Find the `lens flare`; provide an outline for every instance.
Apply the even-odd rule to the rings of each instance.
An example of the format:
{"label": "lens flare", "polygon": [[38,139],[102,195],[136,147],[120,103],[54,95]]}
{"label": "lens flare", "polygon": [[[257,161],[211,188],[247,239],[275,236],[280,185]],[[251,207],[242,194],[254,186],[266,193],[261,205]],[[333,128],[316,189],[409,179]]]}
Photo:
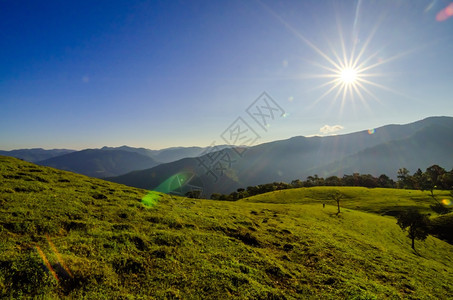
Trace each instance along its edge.
{"label": "lens flare", "polygon": [[158,202],[161,197],[162,197],[162,193],[168,194],[172,194],[184,197],[187,192],[196,190],[202,192],[203,188],[199,185],[194,185],[193,182],[196,175],[194,172],[187,171],[183,172],[180,172],[173,175],[168,178],[142,198],[142,203],[147,206],[155,206]]}
{"label": "lens flare", "polygon": [[46,233],[46,238],[53,252],[56,256],[59,263],[67,274],[68,275],[71,277],[73,277],[73,276],[70,270],[64,262],[64,261],[61,256],[56,247],[48,235]]}
{"label": "lens flare", "polygon": [[452,201],[448,199],[444,199],[440,202],[443,202],[441,203],[445,205],[448,206],[452,205]]}
{"label": "lens flare", "polygon": [[375,129],[369,129],[368,131],[368,135],[369,134],[371,135],[375,133]]}
{"label": "lens flare", "polygon": [[149,191],[141,200],[141,202],[146,206],[154,207],[162,196],[161,194],[154,191]]}
{"label": "lens flare", "polygon": [[44,265],[49,272],[56,281],[60,282],[60,277],[67,278],[68,276],[73,277],[72,273],[62,258],[55,245],[52,241],[50,237],[46,234],[46,238],[51,249],[53,254],[56,256],[58,263],[53,265],[49,262],[48,256],[46,256],[44,252],[39,245],[34,245],[37,251],[42,260]]}
{"label": "lens flare", "polygon": [[453,16],[453,3],[450,3],[448,6],[443,9],[436,15],[436,19],[438,22],[442,22],[447,20],[448,19]]}
{"label": "lens flare", "polygon": [[43,261],[44,264],[47,269],[51,274],[54,279],[58,282],[59,282],[59,279],[56,273],[52,267],[49,261],[44,253],[38,245],[35,245],[35,247],[39,255]]}

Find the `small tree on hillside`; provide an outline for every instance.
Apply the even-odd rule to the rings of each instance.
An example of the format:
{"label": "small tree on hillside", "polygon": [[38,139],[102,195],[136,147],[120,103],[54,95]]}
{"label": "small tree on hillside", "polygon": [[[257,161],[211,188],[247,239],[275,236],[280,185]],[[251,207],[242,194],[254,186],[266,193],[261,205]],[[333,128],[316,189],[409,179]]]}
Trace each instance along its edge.
{"label": "small tree on hillside", "polygon": [[422,241],[426,239],[429,234],[429,225],[430,219],[429,221],[428,215],[422,214],[419,212],[414,210],[410,210],[404,212],[399,215],[397,219],[397,223],[403,231],[408,231],[408,236],[412,242],[412,247],[415,251],[415,239]]}
{"label": "small tree on hillside", "polygon": [[331,193],[331,198],[336,201],[338,210],[337,214],[341,213],[340,212],[340,201],[343,197],[344,195],[338,191],[335,191],[332,195]]}
{"label": "small tree on hillside", "polygon": [[202,191],[200,190],[192,190],[185,193],[185,195],[186,197],[191,198],[200,199],[202,194]]}

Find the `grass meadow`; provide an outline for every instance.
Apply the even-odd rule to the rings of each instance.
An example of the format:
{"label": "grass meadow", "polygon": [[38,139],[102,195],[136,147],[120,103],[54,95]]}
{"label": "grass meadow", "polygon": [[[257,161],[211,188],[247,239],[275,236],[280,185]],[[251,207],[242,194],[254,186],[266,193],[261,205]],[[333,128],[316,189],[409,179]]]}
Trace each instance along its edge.
{"label": "grass meadow", "polygon": [[[354,187],[317,187],[277,191],[231,202],[184,198],[147,191],[46,167],[42,167],[13,158],[0,156],[0,294],[6,299],[30,298],[45,299],[59,298],[76,299],[312,299],[446,299],[453,295],[453,245],[430,235],[425,242],[416,241],[416,253],[411,248],[410,241],[396,223],[395,214],[413,206],[428,214],[432,201],[426,192],[409,190],[373,189]],[[335,189],[343,194],[340,215],[330,196]],[[439,198],[451,199],[448,192],[436,191]]]}

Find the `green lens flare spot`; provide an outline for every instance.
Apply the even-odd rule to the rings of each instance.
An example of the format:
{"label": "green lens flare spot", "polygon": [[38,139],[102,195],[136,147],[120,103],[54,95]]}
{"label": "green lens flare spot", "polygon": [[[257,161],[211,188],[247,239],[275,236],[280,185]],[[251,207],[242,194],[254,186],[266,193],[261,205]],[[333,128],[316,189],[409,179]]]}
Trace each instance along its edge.
{"label": "green lens flare spot", "polygon": [[151,190],[148,194],[143,197],[141,201],[144,205],[152,207],[156,205],[162,196],[160,193],[152,191]]}
{"label": "green lens flare spot", "polygon": [[152,191],[142,198],[142,203],[147,206],[153,207],[157,204],[162,196],[161,193],[170,194],[170,193],[184,197],[185,193],[193,188],[189,183],[195,175],[194,173],[190,172],[180,172],[171,176],[164,181]]}

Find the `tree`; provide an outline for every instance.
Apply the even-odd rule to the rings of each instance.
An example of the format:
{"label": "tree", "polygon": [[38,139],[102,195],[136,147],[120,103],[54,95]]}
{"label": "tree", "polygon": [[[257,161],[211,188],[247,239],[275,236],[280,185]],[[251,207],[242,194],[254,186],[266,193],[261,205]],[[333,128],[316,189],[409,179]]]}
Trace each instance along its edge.
{"label": "tree", "polygon": [[361,174],[359,178],[359,185],[364,187],[373,188],[378,186],[378,179],[373,176],[369,174]]}
{"label": "tree", "polygon": [[419,167],[416,172],[413,174],[412,179],[413,177],[414,188],[419,189],[423,191],[424,190],[425,182],[425,178],[423,173],[421,169]]}
{"label": "tree", "polygon": [[259,193],[258,188],[257,186],[248,186],[246,190],[249,196],[253,196],[258,194]]}
{"label": "tree", "polygon": [[423,191],[430,191],[431,197],[434,197],[434,189],[438,187],[437,186],[430,175],[426,172],[424,172],[420,180],[420,190]]}
{"label": "tree", "polygon": [[355,179],[353,175],[347,175],[345,174],[342,179],[343,184],[346,186],[355,186]]}
{"label": "tree", "polygon": [[297,180],[293,180],[291,183],[291,186],[294,188],[299,188],[303,186],[303,182],[299,179],[295,179]]}
{"label": "tree", "polygon": [[412,178],[409,173],[409,170],[405,168],[400,168],[397,173],[398,175],[397,174],[399,188],[402,188],[409,189],[413,188]]}
{"label": "tree", "polygon": [[247,191],[243,188],[238,188],[237,190],[238,194],[238,198],[240,199],[248,197],[248,195]]}
{"label": "tree", "polygon": [[441,176],[441,181],[443,190],[444,189],[448,189],[452,190],[453,188],[453,170],[449,172],[447,172]]}
{"label": "tree", "polygon": [[213,200],[220,200],[221,194],[217,193],[212,193],[210,198]]}
{"label": "tree", "polygon": [[400,214],[397,218],[397,223],[403,231],[408,231],[408,236],[412,242],[411,248],[415,250],[415,239],[422,241],[426,239],[429,234],[429,225],[430,221],[428,215],[422,214],[415,210],[409,210]]}
{"label": "tree", "polygon": [[229,198],[231,198],[231,200],[235,201],[239,199],[239,193],[237,192],[232,192],[231,194],[230,192]]}
{"label": "tree", "polygon": [[435,212],[440,215],[442,215],[450,213],[453,210],[450,208],[445,206],[441,203],[438,202],[430,206],[430,208]]}
{"label": "tree", "polygon": [[342,185],[341,180],[342,179],[336,176],[331,176],[325,179],[325,185],[328,186],[340,186]]}
{"label": "tree", "polygon": [[344,195],[338,191],[335,191],[332,195],[331,193],[331,198],[336,201],[338,210],[337,214],[341,213],[340,212],[340,201],[343,197]]}
{"label": "tree", "polygon": [[185,196],[189,198],[191,198],[200,199],[202,194],[202,191],[200,190],[191,190],[193,191],[189,191],[185,193]]}
{"label": "tree", "polygon": [[314,176],[308,176],[305,182],[305,187],[310,187],[315,186],[316,182],[318,178],[317,178],[318,176],[316,175]]}
{"label": "tree", "polygon": [[441,181],[442,175],[446,173],[445,169],[437,165],[433,165],[429,167],[428,167],[425,172],[432,182],[435,187],[440,185],[441,183]]}
{"label": "tree", "polygon": [[383,174],[381,174],[378,179],[378,183],[380,187],[385,188],[390,188],[394,187],[394,183],[392,179],[390,179],[387,175]]}

